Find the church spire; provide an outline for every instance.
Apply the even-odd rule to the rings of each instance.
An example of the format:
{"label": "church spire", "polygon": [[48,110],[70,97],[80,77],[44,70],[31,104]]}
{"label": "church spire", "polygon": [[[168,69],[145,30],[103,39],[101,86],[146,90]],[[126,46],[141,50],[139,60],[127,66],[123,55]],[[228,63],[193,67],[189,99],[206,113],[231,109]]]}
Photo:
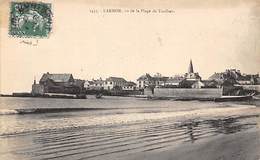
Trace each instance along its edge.
{"label": "church spire", "polygon": [[193,67],[192,60],[190,60],[189,68],[188,69],[188,73],[194,73]]}
{"label": "church spire", "polygon": [[36,77],[34,75],[34,84],[36,84]]}

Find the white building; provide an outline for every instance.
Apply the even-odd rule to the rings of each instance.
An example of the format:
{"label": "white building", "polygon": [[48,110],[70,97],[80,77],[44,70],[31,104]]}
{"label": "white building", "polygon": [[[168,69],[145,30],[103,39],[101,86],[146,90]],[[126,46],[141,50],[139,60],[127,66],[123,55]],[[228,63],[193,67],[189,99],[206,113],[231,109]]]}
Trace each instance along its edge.
{"label": "white building", "polygon": [[146,73],[147,74],[143,75],[137,79],[137,85],[138,89],[143,89],[151,85],[155,85],[154,80],[152,76],[150,74]]}
{"label": "white building", "polygon": [[94,78],[92,81],[86,80],[84,84],[84,88],[86,88],[88,90],[100,90],[104,88],[104,80],[100,79],[102,78],[95,80]]}
{"label": "white building", "polygon": [[124,87],[127,83],[127,82],[124,78],[118,77],[111,77],[107,78],[104,82],[104,86],[103,84],[105,90],[110,90],[115,88],[116,87],[123,88],[123,85]]}
{"label": "white building", "polygon": [[122,88],[123,90],[130,91],[136,90],[136,83],[130,81],[126,83]]}

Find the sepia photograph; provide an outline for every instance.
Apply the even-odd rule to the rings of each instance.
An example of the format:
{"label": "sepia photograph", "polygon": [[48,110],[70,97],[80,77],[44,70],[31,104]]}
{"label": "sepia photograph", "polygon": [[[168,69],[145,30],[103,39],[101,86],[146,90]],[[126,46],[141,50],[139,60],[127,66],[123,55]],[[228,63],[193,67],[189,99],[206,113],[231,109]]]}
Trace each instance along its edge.
{"label": "sepia photograph", "polygon": [[260,0],[254,0],[102,0],[0,0],[0,160],[260,160]]}

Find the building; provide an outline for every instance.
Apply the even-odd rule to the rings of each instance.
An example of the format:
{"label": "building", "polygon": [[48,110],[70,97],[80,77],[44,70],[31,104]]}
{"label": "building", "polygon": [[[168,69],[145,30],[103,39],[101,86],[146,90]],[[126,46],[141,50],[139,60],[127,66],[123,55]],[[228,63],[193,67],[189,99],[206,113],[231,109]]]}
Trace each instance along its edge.
{"label": "building", "polygon": [[205,88],[205,84],[201,81],[195,81],[191,86],[191,88],[198,88],[196,89],[201,88]]}
{"label": "building", "polygon": [[198,88],[196,89],[205,88],[220,88],[220,84],[219,86],[218,83],[216,81],[212,80],[199,80],[197,81],[189,81],[191,86],[191,88]]}
{"label": "building", "polygon": [[149,74],[147,73],[141,76],[137,79],[137,85],[138,89],[143,89],[149,86],[154,85],[155,85],[155,83],[153,77]]}
{"label": "building", "polygon": [[184,76],[186,80],[191,81],[200,81],[201,80],[201,76],[200,78],[199,73],[195,72],[197,73],[194,72],[192,60],[190,60],[190,63],[188,68],[188,72],[187,73],[186,72]]}
{"label": "building", "polygon": [[221,86],[214,80],[205,80],[201,81],[203,82],[205,86],[203,87],[206,88],[220,88]]}
{"label": "building", "polygon": [[105,81],[100,78],[95,80],[94,78],[92,81],[92,88],[95,90],[100,90],[104,89],[104,85]]}
{"label": "building", "polygon": [[51,74],[48,72],[43,74],[38,84],[37,85],[35,80],[34,83],[32,87],[32,94],[36,94],[53,93],[73,94],[79,94],[83,92],[84,90],[84,80],[74,79],[72,74],[64,73],[66,74]]}
{"label": "building", "polygon": [[104,85],[104,89],[107,90],[118,89],[122,89],[124,85],[125,86],[127,83],[127,82],[124,78],[118,77],[110,77],[106,79],[103,84]]}
{"label": "building", "polygon": [[130,81],[126,83],[125,84],[122,88],[122,90],[128,91],[132,91],[136,90],[136,85],[137,87],[136,83]]}
{"label": "building", "polygon": [[85,90],[91,90],[92,89],[94,85],[93,81],[87,80],[85,80],[84,87],[85,88],[87,89]]}
{"label": "building", "polygon": [[191,88],[195,87],[194,85],[193,87],[194,83],[199,82],[195,80],[189,80],[185,79],[182,81],[181,82],[178,87],[179,88]]}
{"label": "building", "polygon": [[[153,77],[149,74],[145,73],[147,74],[143,75],[137,79],[137,85],[139,89],[144,89],[148,87],[149,86],[153,88],[154,87],[158,88],[163,87],[176,88],[181,87],[190,88],[192,83],[194,82],[201,81],[201,78],[197,72],[195,74],[193,67],[192,60],[190,60],[190,63],[188,68],[188,72],[184,74],[184,76],[165,77],[158,73],[153,76]],[[190,82],[185,82],[187,81],[192,81]]]}
{"label": "building", "polygon": [[154,87],[159,87],[164,86],[166,82],[169,78],[169,77],[162,76],[160,73],[156,73],[152,78],[152,83],[156,86]]}
{"label": "building", "polygon": [[104,88],[104,83],[105,81],[101,78],[99,79],[94,80],[96,79],[92,79],[92,81],[86,80],[84,86],[86,89],[87,90],[103,90]]}
{"label": "building", "polygon": [[219,83],[223,83],[224,81],[228,81],[234,84],[245,85],[254,85],[258,84],[258,82],[259,74],[252,75],[248,74],[241,74],[240,70],[232,69],[228,69],[224,72],[218,73],[214,73],[213,75],[209,77],[209,80],[214,80],[218,82]]}
{"label": "building", "polygon": [[72,75],[73,74],[51,74],[48,72],[46,73],[44,73],[41,78],[39,82],[39,84],[44,85],[47,87],[52,85],[57,86],[69,86],[73,84],[74,83],[74,79]]}
{"label": "building", "polygon": [[179,87],[180,85],[185,79],[183,76],[173,76],[175,77],[171,77],[167,79],[164,86],[166,87],[173,88]]}
{"label": "building", "polygon": [[36,84],[36,80],[34,80],[34,82],[32,86],[32,91],[31,92],[33,96],[43,95],[44,93],[44,86],[39,84]]}
{"label": "building", "polygon": [[78,79],[74,79],[74,84],[72,85],[78,86],[80,90],[80,94],[81,93],[85,92],[85,86],[84,88],[85,80]]}

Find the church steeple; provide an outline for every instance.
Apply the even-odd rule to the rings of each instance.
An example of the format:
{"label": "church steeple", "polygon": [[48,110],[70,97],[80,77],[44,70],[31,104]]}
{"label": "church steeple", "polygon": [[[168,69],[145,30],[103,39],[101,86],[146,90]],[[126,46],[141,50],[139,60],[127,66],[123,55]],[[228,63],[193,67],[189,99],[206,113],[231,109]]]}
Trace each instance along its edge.
{"label": "church steeple", "polygon": [[190,60],[189,68],[188,69],[188,73],[194,73],[193,67],[192,60]]}
{"label": "church steeple", "polygon": [[34,84],[36,84],[36,77],[34,75]]}

